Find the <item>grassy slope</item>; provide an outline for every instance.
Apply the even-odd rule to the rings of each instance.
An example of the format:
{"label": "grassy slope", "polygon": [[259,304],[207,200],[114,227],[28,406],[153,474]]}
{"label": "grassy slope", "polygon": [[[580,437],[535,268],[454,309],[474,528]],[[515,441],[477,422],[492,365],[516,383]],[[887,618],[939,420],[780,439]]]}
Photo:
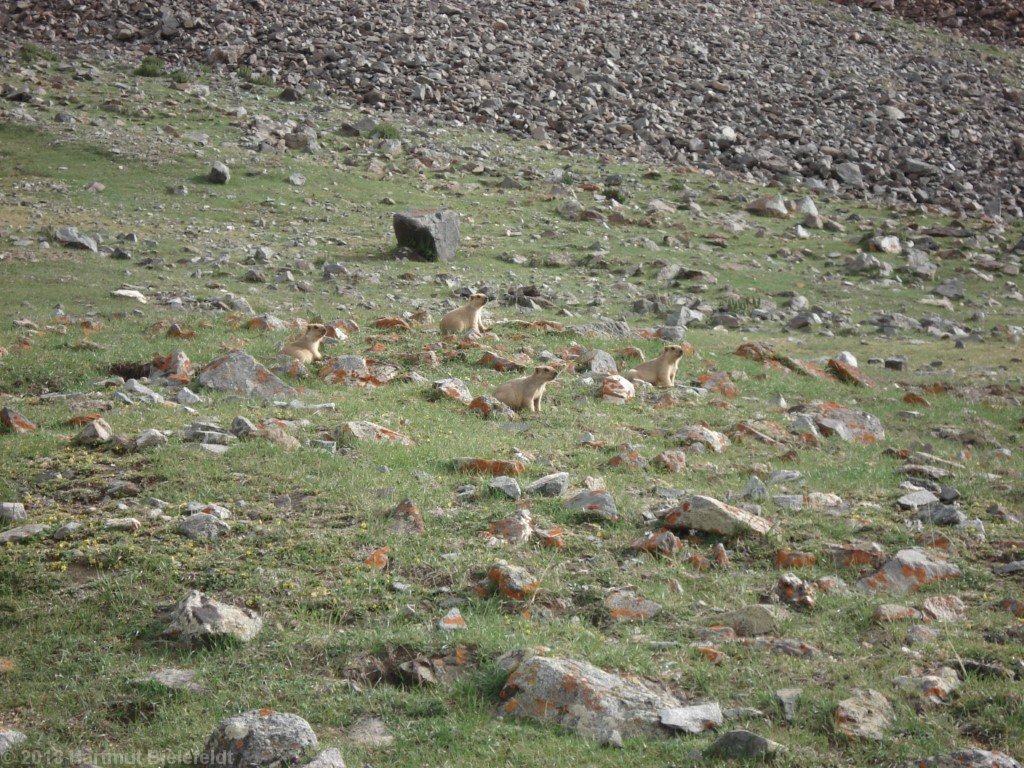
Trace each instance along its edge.
{"label": "grassy slope", "polygon": [[[385,718],[398,741],[383,751],[342,746],[349,765],[612,765],[624,757],[550,728],[494,719],[500,653],[525,645],[672,682],[695,697],[762,708],[766,715],[743,724],[790,746],[782,765],[866,765],[929,754],[974,742],[1008,750],[1024,742],[1019,684],[969,677],[952,704],[916,713],[913,698],[890,683],[915,663],[901,648],[905,628],[872,625],[877,598],[854,594],[822,595],[814,613],[793,615],[784,633],[817,645],[832,656],[806,662],[731,645],[725,665],[711,668],[688,645],[719,610],[753,602],[777,579],[771,556],[783,544],[820,553],[824,542],[871,538],[892,551],[915,541],[895,509],[899,462],[881,450],[923,443],[953,459],[960,447],[928,433],[935,424],[978,425],[1015,453],[1006,461],[977,448],[957,482],[972,517],[995,501],[1019,510],[1019,409],[935,393],[917,418],[906,417],[900,385],[978,381],[978,371],[1004,365],[998,380],[1020,382],[1020,349],[996,338],[955,351],[950,341],[802,334],[692,331],[681,377],[689,381],[710,365],[739,374],[737,400],[685,398],[669,409],[604,405],[573,377],[548,391],[548,409],[519,433],[477,419],[450,402],[430,402],[428,385],[398,382],[370,393],[303,381],[307,402],[336,402],[336,413],[297,412],[216,395],[198,409],[200,418],[309,418],[297,433],[307,438],[350,418],[366,418],[416,438],[415,448],[360,447],[351,455],[283,451],[263,441],[245,441],[217,460],[182,442],[126,457],[71,447],[68,417],[110,397],[97,386],[110,365],[183,349],[199,364],[236,345],[268,362],[287,333],[255,333],[225,313],[136,305],[108,294],[122,284],[210,299],[228,290],[281,317],[353,318],[364,330],[332,349],[362,354],[373,337],[384,337],[383,358],[395,361],[438,340],[430,325],[390,339],[370,323],[415,299],[439,316],[450,291],[434,278],[443,270],[461,286],[539,284],[576,293],[580,318],[625,315],[635,327],[658,321],[634,316],[615,269],[513,266],[503,255],[582,257],[599,240],[613,265],[648,264],[634,282],[649,294],[674,295],[654,280],[656,258],[711,271],[720,279],[707,293],[714,304],[726,284],[751,297],[792,289],[859,322],[881,308],[964,319],[969,312],[921,307],[919,291],[847,278],[832,254],[852,254],[854,231],[793,242],[784,233],[792,224],[753,220],[768,232],[734,234],[724,250],[703,245],[703,236],[743,209],[735,188],[666,168],[650,179],[639,166],[614,167],[494,137],[446,133],[438,139],[403,132],[410,145],[442,140],[467,152],[446,173],[415,169],[407,153],[387,162],[383,179],[370,170],[374,141],[342,138],[330,128],[353,116],[327,102],[312,109],[326,151],[268,157],[238,148],[242,119],[225,117],[225,109],[243,103],[251,114],[300,115],[266,90],[217,83],[209,103],[109,67],[85,82],[41,65],[35,74],[53,99],[36,126],[0,124],[0,218],[4,223],[0,325],[0,393],[41,428],[31,436],[0,435],[0,500],[24,500],[33,523],[85,522],[83,535],[60,546],[43,539],[0,551],[0,653],[15,663],[0,684],[0,722],[28,732],[32,749],[167,750],[168,756],[198,747],[222,716],[264,705],[307,717],[325,744],[343,744],[339,729],[370,713]],[[657,487],[689,488],[720,497],[742,488],[751,472],[796,467],[806,479],[792,490],[836,492],[854,506],[841,516],[765,508],[779,526],[769,540],[729,542],[732,568],[701,573],[679,562],[630,559],[623,548],[644,529],[639,514],[655,504]],[[777,450],[748,440],[719,455],[695,458],[681,476],[607,468],[609,453],[576,445],[585,430],[614,445],[636,442],[647,459],[673,444],[667,436],[681,425],[702,422],[720,430],[754,416],[783,421],[767,402],[777,392],[791,403],[830,397],[875,413],[887,427],[885,443],[866,447],[830,442],[782,464]],[[564,468],[578,485],[588,475],[602,475],[618,501],[624,521],[601,528],[581,523],[551,499],[533,503],[535,518],[570,529],[568,550],[491,550],[476,533],[512,511],[512,503],[487,494],[467,505],[453,501],[462,478],[446,462],[455,455],[507,456],[516,446],[541,457],[526,477]],[[988,545],[953,532],[965,577],[953,588],[970,606],[968,622],[943,627],[940,641],[915,649],[927,663],[962,656],[1019,664],[1020,648],[985,643],[980,631],[1012,620],[992,606],[1014,586],[992,580],[985,560],[1022,534],[1020,527],[986,519]],[[567,222],[539,179],[514,192],[497,189],[497,182],[520,169],[566,169],[578,185],[619,173],[629,194],[627,216],[638,219],[653,197],[679,201],[684,186],[697,190],[707,219],[676,212],[659,229]],[[160,642],[157,610],[191,588],[253,606],[268,619],[263,634],[250,646],[186,652]],[[860,358],[906,353],[911,373],[869,368],[881,387],[870,392],[771,371],[730,354],[746,338],[764,338],[808,360],[848,347]],[[465,240],[456,266],[389,261],[389,216],[397,208],[440,204],[463,213]],[[431,655],[457,643],[474,648],[474,666],[457,681],[428,690],[350,682],[369,655],[393,647]],[[551,619],[523,617],[519,606],[475,597],[469,586],[498,556],[526,566],[544,581],[543,599],[565,602]],[[832,730],[834,705],[854,687],[878,688],[893,701],[898,717],[890,742],[850,743]],[[269,245],[282,259],[262,269],[269,275],[302,259],[345,262],[360,278],[324,283],[314,270],[310,293],[242,283],[245,258],[259,245]],[[224,503],[234,511],[233,535],[211,546],[189,544],[167,523],[146,519],[150,496],[165,500],[173,516],[191,499]],[[131,263],[71,250],[16,244],[61,223],[105,236],[136,232]],[[665,607],[658,617],[642,626],[610,626],[601,612],[603,589],[630,584]],[[170,406],[117,405],[105,416],[120,435],[152,427],[179,430],[197,418]],[[710,737],[627,744],[632,765],[679,765]],[[196,669],[209,694],[174,694],[131,682],[151,669],[170,664]],[[498,325],[498,349],[510,353],[562,349],[577,339]],[[407,541],[388,533],[384,512],[408,495],[425,511],[428,535]],[[462,376],[476,395],[505,377],[475,365],[473,352],[423,374]],[[961,276],[972,296],[1001,294],[1002,282],[983,283],[950,258],[941,263],[940,278]],[[453,639],[435,628],[452,598],[459,598],[470,627]],[[783,722],[772,692],[793,685],[804,689],[796,724]],[[818,201],[827,216],[857,214],[881,226],[889,210]],[[668,233],[692,245],[653,253],[625,241]],[[393,568],[383,575],[363,566],[361,552],[387,543]],[[232,184],[216,188],[201,179],[213,158],[233,166]],[[989,309],[985,325],[1021,324],[1021,310],[1007,302]],[[105,531],[102,520],[131,513],[144,521],[137,535]],[[75,319],[94,315],[104,326],[87,334],[76,324],[53,326],[56,303]],[[197,335],[187,341],[147,332],[158,321],[178,321]],[[102,500],[113,479],[130,479],[141,488],[137,498]],[[73,404],[38,399],[44,389],[97,393]],[[16,349],[20,317],[40,325],[29,350]],[[947,222],[926,215],[900,214],[900,226]],[[80,118],[70,129],[47,119],[63,109]],[[207,132],[209,145],[197,148],[181,131]],[[157,255],[170,266],[150,271],[136,263]],[[835,572],[824,562],[799,573],[812,578]],[[298,509],[282,503],[282,494],[309,495]],[[285,183],[295,171],[308,177],[303,188]],[[411,595],[392,590],[394,580],[412,584]],[[906,602],[951,590],[942,584]],[[84,190],[95,180],[107,186],[99,195]],[[613,351],[622,342],[585,341]],[[915,372],[937,358],[944,367]],[[692,545],[706,555],[713,540]],[[516,317],[498,305],[495,318]],[[184,182],[188,196],[169,193]]]}

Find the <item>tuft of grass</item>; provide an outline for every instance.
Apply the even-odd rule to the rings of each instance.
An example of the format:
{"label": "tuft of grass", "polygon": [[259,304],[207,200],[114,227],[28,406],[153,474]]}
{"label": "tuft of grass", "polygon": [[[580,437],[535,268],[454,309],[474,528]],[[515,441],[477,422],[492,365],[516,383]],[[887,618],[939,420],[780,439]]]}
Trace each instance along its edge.
{"label": "tuft of grass", "polygon": [[162,59],[152,56],[148,56],[143,58],[138,67],[134,70],[134,75],[142,77],[157,77],[163,74],[165,65]]}
{"label": "tuft of grass", "polygon": [[183,84],[191,82],[193,78],[186,70],[176,70],[170,74],[170,78],[173,83],[179,84]]}
{"label": "tuft of grass", "polygon": [[398,126],[388,121],[382,121],[374,127],[374,129],[369,134],[371,138],[386,139],[396,139],[400,138],[401,133]]}
{"label": "tuft of grass", "polygon": [[57,60],[57,55],[40,45],[33,43],[26,43],[19,48],[18,53],[18,60],[25,64],[31,64],[40,59],[53,62]]}

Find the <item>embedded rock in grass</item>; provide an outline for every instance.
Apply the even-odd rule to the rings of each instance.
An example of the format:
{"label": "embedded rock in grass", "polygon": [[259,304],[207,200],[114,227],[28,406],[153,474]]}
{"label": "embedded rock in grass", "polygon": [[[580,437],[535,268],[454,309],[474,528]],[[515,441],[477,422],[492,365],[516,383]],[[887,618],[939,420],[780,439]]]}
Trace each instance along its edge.
{"label": "embedded rock in grass", "polygon": [[523,493],[518,483],[514,478],[503,476],[498,476],[492,480],[488,487],[503,494],[513,500],[519,499]]}
{"label": "embedded rock in grass", "polygon": [[682,703],[672,694],[658,690],[641,680],[604,671],[586,662],[567,659],[532,656],[522,660],[513,669],[499,695],[503,703],[498,708],[499,714],[557,724],[586,738],[605,742],[615,730],[623,737],[664,737],[670,733],[661,723],[661,711],[683,707]]}
{"label": "embedded rock in grass", "polygon": [[788,617],[788,612],[780,606],[761,604],[753,604],[715,617],[715,623],[733,628],[739,637],[777,636],[780,632],[780,620]]}
{"label": "embedded rock in grass", "polygon": [[873,380],[865,374],[857,367],[841,360],[837,359],[829,359],[827,366],[827,370],[839,380],[848,383],[868,388],[874,388],[877,386]]}
{"label": "embedded rock in grass", "polygon": [[673,730],[694,734],[700,734],[706,731],[715,729],[723,723],[723,714],[718,701],[704,704],[662,710],[659,714],[661,724]]}
{"label": "embedded rock in grass", "polygon": [[20,434],[31,432],[37,429],[36,425],[14,409],[9,407],[5,407],[0,410],[0,424],[8,431]]}
{"label": "embedded rock in grass", "polygon": [[167,437],[162,433],[155,429],[146,429],[137,436],[134,442],[136,449],[159,447],[166,445],[168,441]]}
{"label": "embedded rock in grass", "polygon": [[671,439],[685,446],[693,446],[699,444],[716,453],[720,453],[731,444],[727,436],[723,434],[699,425],[683,427],[678,433],[673,435]]}
{"label": "embedded rock in grass", "polygon": [[395,213],[393,217],[393,224],[398,246],[407,248],[421,258],[430,261],[450,262],[454,260],[460,237],[460,216],[453,211],[444,209],[432,211],[411,211]]}
{"label": "embedded rock in grass", "polygon": [[874,574],[857,582],[856,586],[863,590],[905,592],[916,591],[926,585],[939,580],[960,577],[959,567],[950,563],[938,552],[913,548],[900,551]]}
{"label": "embedded rock in grass", "polygon": [[195,682],[196,674],[194,670],[175,668],[164,668],[153,671],[144,677],[133,681],[135,685],[157,685],[170,690],[180,690],[195,693],[204,693],[207,689],[202,685]]}
{"label": "embedded rock in grass", "polygon": [[412,499],[406,498],[389,512],[389,530],[401,535],[421,535],[426,531],[421,511]]}
{"label": "embedded rock in grass", "polygon": [[502,560],[491,566],[488,570],[486,582],[488,591],[498,591],[501,595],[514,600],[524,600],[537,591],[540,585],[536,577],[524,568],[509,564]]}
{"label": "embedded rock in grass", "polygon": [[193,366],[187,355],[182,351],[178,351],[165,356],[155,355],[151,363],[149,377],[153,379],[166,379],[184,385],[190,383],[193,373]]}
{"label": "embedded rock in grass", "polygon": [[67,247],[98,252],[98,245],[96,239],[79,233],[76,226],[61,226],[54,229],[54,236],[56,240]]}
{"label": "embedded rock in grass", "polygon": [[243,352],[232,352],[209,363],[200,372],[199,383],[206,388],[223,391],[254,398],[269,399],[280,397],[292,398],[297,396],[297,391],[286,384],[251,356]]}
{"label": "embedded rock in grass", "polygon": [[373,364],[361,357],[353,355],[346,355],[325,359],[318,375],[320,379],[330,383],[370,388],[380,386],[387,383],[396,377],[399,370],[393,366],[385,364]]}
{"label": "embedded rock in grass", "polygon": [[34,537],[48,530],[47,526],[40,524],[29,524],[0,532],[0,545],[14,543],[18,543]]}
{"label": "embedded rock in grass", "polygon": [[0,757],[2,757],[13,748],[26,741],[26,735],[19,731],[4,726],[0,726]]}
{"label": "embedded rock in grass", "polygon": [[461,457],[452,460],[454,468],[460,472],[480,474],[487,474],[495,476],[520,476],[525,470],[525,466],[521,461],[515,460],[508,461],[479,458]]}
{"label": "embedded rock in grass", "polygon": [[654,457],[652,461],[654,465],[673,473],[680,473],[684,471],[686,467],[686,455],[684,451],[678,450],[666,450]]}
{"label": "embedded rock in grass", "polygon": [[102,418],[98,418],[87,423],[74,439],[73,442],[80,445],[93,446],[104,444],[110,442],[113,438],[112,430],[109,424]]}
{"label": "embedded rock in grass", "polygon": [[623,404],[631,399],[635,398],[636,392],[634,384],[627,379],[621,376],[613,374],[605,377],[601,384],[601,401],[618,404]]}
{"label": "embedded rock in grass", "polygon": [[346,768],[344,760],[339,750],[334,748],[330,748],[321,752],[311,761],[302,768]]}
{"label": "embedded rock in grass", "polygon": [[853,689],[851,697],[840,702],[835,713],[835,722],[837,730],[849,737],[876,740],[885,739],[885,730],[895,722],[895,714],[889,701],[879,692],[869,689]]}
{"label": "embedded rock in grass", "polygon": [[789,409],[788,413],[797,415],[802,414],[809,416],[825,436],[835,435],[848,442],[871,443],[884,439],[885,434],[880,421],[875,417],[864,412],[854,410],[829,401],[814,401]]}
{"label": "embedded rock in grass", "polygon": [[1005,753],[976,749],[967,749],[923,759],[917,759],[900,764],[899,768],[1022,768],[1021,763]]}
{"label": "embedded rock in grass", "polygon": [[960,678],[956,670],[947,666],[942,666],[931,674],[918,673],[909,675],[896,677],[893,682],[896,687],[902,690],[919,695],[925,702],[936,705],[940,705],[948,701],[950,695],[960,684]]}
{"label": "embedded rock in grass", "polygon": [[11,523],[18,522],[26,518],[26,511],[23,503],[16,502],[0,502],[0,522]]}
{"label": "embedded rock in grass", "polygon": [[652,555],[659,555],[667,557],[672,557],[682,549],[684,543],[670,531],[663,529],[656,532],[648,532],[639,538],[630,543],[628,550],[635,552],[645,552]]}
{"label": "embedded rock in grass", "polygon": [[171,623],[162,635],[171,639],[193,644],[230,637],[241,642],[247,642],[255,638],[262,628],[262,620],[258,614],[247,608],[240,608],[219,602],[196,590],[192,591],[176,604],[171,613]]}
{"label": "embedded rock in grass", "polygon": [[954,595],[935,595],[924,600],[923,609],[926,616],[935,621],[942,623],[949,623],[961,621],[966,613],[966,606],[960,598]]}
{"label": "embedded rock in grass", "polygon": [[608,616],[613,622],[641,621],[652,618],[661,611],[661,605],[651,600],[642,597],[630,589],[619,589],[611,592],[604,600],[604,605],[608,612]]}
{"label": "embedded rock in grass", "polygon": [[226,184],[230,181],[231,175],[229,167],[220,161],[216,161],[212,165],[207,177],[210,182],[216,184]]}
{"label": "embedded rock in grass", "polygon": [[744,760],[757,759],[770,759],[780,752],[786,751],[786,747],[778,743],[752,732],[740,729],[723,733],[703,754],[707,757]]}
{"label": "embedded rock in grass", "polygon": [[355,746],[373,749],[378,749],[392,746],[396,738],[389,731],[384,721],[376,717],[363,717],[345,729],[344,734],[345,741]]}
{"label": "embedded rock in grass", "polygon": [[517,415],[509,406],[490,395],[482,395],[473,399],[468,406],[468,410],[486,419],[502,421],[512,421],[516,419]]}
{"label": "embedded rock in grass", "polygon": [[565,508],[579,512],[588,519],[607,522],[616,522],[620,517],[614,499],[607,491],[599,490],[583,490],[565,502]]}
{"label": "embedded rock in grass", "polygon": [[386,443],[407,446],[415,445],[414,441],[407,436],[385,427],[366,421],[349,421],[334,429],[332,434],[335,440],[342,444],[350,445],[356,442],[369,442]]}
{"label": "embedded rock in grass", "polygon": [[569,474],[566,472],[557,472],[542,477],[530,484],[525,489],[525,493],[539,495],[549,497],[557,497],[562,495],[568,486],[569,482]]}
{"label": "embedded rock in grass", "polygon": [[184,518],[179,525],[179,533],[192,540],[212,540],[228,533],[231,528],[230,524],[215,515],[203,512],[197,512]]}
{"label": "embedded rock in grass", "polygon": [[438,396],[447,397],[463,403],[468,404],[473,400],[472,396],[465,382],[457,378],[450,378],[434,381],[432,386],[434,391]]}
{"label": "embedded rock in grass", "polygon": [[269,768],[297,763],[302,760],[307,751],[318,747],[318,740],[308,722],[296,715],[276,712],[270,709],[256,709],[222,720],[208,739],[199,758],[200,764],[222,766],[229,768]]}
{"label": "embedded rock in grass", "polygon": [[772,524],[764,518],[707,496],[695,495],[689,497],[664,513],[663,524],[668,528],[680,530],[695,530],[730,537],[749,534],[764,535],[772,528]]}

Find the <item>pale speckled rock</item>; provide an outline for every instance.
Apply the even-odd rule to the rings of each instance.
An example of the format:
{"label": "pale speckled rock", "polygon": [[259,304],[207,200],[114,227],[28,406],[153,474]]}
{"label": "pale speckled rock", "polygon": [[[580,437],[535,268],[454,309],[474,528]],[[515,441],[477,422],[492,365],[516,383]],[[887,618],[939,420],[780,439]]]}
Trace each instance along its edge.
{"label": "pale speckled rock", "polygon": [[895,722],[895,714],[889,701],[879,692],[869,689],[853,689],[850,697],[840,702],[835,713],[836,730],[850,737],[874,740],[881,740],[885,738],[885,731]]}
{"label": "pale speckled rock", "polygon": [[268,768],[298,763],[308,750],[318,748],[318,739],[307,721],[296,715],[276,712],[268,708],[249,711],[221,721],[206,742],[199,760],[206,765],[225,766],[229,768]]}
{"label": "pale speckled rock", "polygon": [[695,530],[730,537],[752,534],[763,535],[771,531],[772,525],[767,519],[707,496],[695,495],[689,497],[663,514],[663,524],[668,528]]}
{"label": "pale speckled rock", "polygon": [[251,356],[243,352],[234,352],[209,362],[199,374],[199,383],[207,388],[260,399],[292,398],[297,396],[297,391],[285,383]]}
{"label": "pale speckled rock", "polygon": [[185,643],[197,643],[229,637],[242,642],[247,642],[255,638],[262,628],[262,618],[249,608],[240,608],[217,601],[194,589],[180,601],[176,605],[172,611],[170,626],[162,633],[165,637]]}
{"label": "pale speckled rock", "polygon": [[898,768],[1022,768],[1021,763],[1005,753],[976,749],[968,749],[922,759],[909,761],[901,764]]}

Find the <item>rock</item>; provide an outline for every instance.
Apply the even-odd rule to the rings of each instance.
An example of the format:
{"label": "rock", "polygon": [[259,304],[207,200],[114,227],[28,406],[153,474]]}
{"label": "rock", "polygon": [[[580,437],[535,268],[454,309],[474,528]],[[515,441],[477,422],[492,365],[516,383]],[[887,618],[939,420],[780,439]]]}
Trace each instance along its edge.
{"label": "rock", "polygon": [[500,561],[488,568],[487,577],[487,591],[496,591],[505,597],[514,600],[525,600],[539,589],[540,584],[536,577],[524,568]]}
{"label": "rock", "polygon": [[779,606],[762,604],[752,604],[716,617],[716,623],[725,626],[733,628],[740,637],[755,637],[767,635],[776,636],[780,634],[780,620],[787,616],[787,612]]}
{"label": "rock", "polygon": [[803,690],[799,688],[786,688],[777,690],[774,694],[782,707],[784,717],[787,722],[793,723],[796,718],[796,711],[799,700]]}
{"label": "rock", "polygon": [[421,511],[411,498],[405,498],[387,514],[390,520],[389,530],[400,535],[422,535],[425,531],[425,526]]}
{"label": "rock", "polygon": [[443,396],[448,397],[463,403],[467,404],[471,403],[473,399],[467,385],[461,379],[455,378],[449,378],[440,380],[434,381],[432,385],[434,391]]}
{"label": "rock", "polygon": [[704,753],[707,757],[737,760],[769,759],[786,750],[785,746],[764,737],[746,730],[738,729],[723,733]]}
{"label": "rock", "polygon": [[717,728],[722,724],[724,719],[720,705],[716,702],[662,710],[659,714],[660,721],[662,725],[673,730],[694,734],[700,734]]}
{"label": "rock", "polygon": [[901,690],[919,695],[927,703],[938,705],[945,703],[949,700],[950,695],[960,684],[959,674],[949,666],[942,666],[932,674],[924,674],[919,672],[911,675],[897,676],[893,681],[894,685]]}
{"label": "rock", "polygon": [[110,442],[113,438],[112,430],[109,424],[102,418],[97,418],[87,424],[74,438],[73,442],[80,445],[93,446],[104,444]]}
{"label": "rock", "polygon": [[[340,751],[334,748],[329,748],[321,752],[312,760],[304,765],[303,768],[347,768]],[[388,746],[390,742],[387,743],[382,746]],[[367,746],[371,746],[368,742]]]}
{"label": "rock", "polygon": [[962,600],[955,595],[935,595],[925,599],[922,606],[924,614],[934,621],[942,623],[951,623],[963,620],[966,614],[966,606]]}
{"label": "rock", "polygon": [[835,713],[836,730],[849,737],[877,740],[885,738],[885,730],[892,726],[895,721],[895,714],[889,701],[879,692],[869,689],[854,689],[851,693],[851,697],[840,702]]}
{"label": "rock", "polygon": [[27,419],[22,414],[10,407],[5,407],[0,410],[0,424],[8,431],[19,434],[23,434],[35,431],[37,428],[35,424]]}
{"label": "rock", "polygon": [[252,357],[245,352],[232,352],[211,362],[203,368],[199,375],[199,383],[206,388],[267,400],[275,398],[296,398],[298,393]]}
{"label": "rock", "polygon": [[154,429],[146,429],[137,436],[135,440],[135,448],[140,449],[165,446],[168,442],[167,437],[159,431]]}
{"label": "rock", "polygon": [[380,365],[370,366],[364,358],[352,355],[347,355],[324,359],[318,378],[330,383],[369,388],[381,386],[387,383],[397,376],[398,370],[392,366]]}
{"label": "rock", "polygon": [[134,680],[135,685],[157,685],[170,690],[178,690],[196,693],[204,693],[207,689],[202,685],[194,681],[197,673],[193,670],[174,668],[163,668],[150,673],[144,677]]}
{"label": "rock", "polygon": [[885,434],[880,421],[874,416],[842,406],[835,402],[813,401],[790,409],[787,413],[808,415],[825,436],[834,435],[848,442],[871,443],[884,439]]}
{"label": "rock", "polygon": [[416,443],[407,436],[383,426],[364,421],[349,421],[332,431],[333,438],[339,443],[349,445],[355,442],[368,442],[385,443],[406,446],[412,446]]}
{"label": "rock", "polygon": [[26,513],[24,504],[15,502],[0,502],[0,522],[7,523],[11,523],[18,522],[26,518]]}
{"label": "rock", "polygon": [[930,506],[939,502],[939,498],[927,490],[921,490],[906,494],[897,500],[897,504],[904,510],[918,511],[922,508]]}
{"label": "rock", "polygon": [[[25,734],[12,728],[0,726],[0,758],[4,757],[5,755],[17,746],[25,742],[27,738]],[[7,763],[7,758],[3,761]]]}
{"label": "rock", "polygon": [[503,703],[498,707],[499,714],[557,724],[585,738],[602,741],[615,730],[623,737],[665,737],[669,732],[661,723],[660,712],[684,706],[673,695],[656,690],[641,680],[609,673],[583,661],[539,656],[531,656],[522,660],[512,671],[499,695]]}
{"label": "rock", "polygon": [[603,350],[597,349],[591,349],[580,360],[580,364],[586,372],[597,374],[618,374],[617,366],[615,361],[611,354]]}
{"label": "rock", "polygon": [[619,514],[613,497],[606,491],[588,489],[579,492],[565,502],[565,508],[578,512],[582,517],[600,522],[614,522],[618,520]]}
{"label": "rock", "polygon": [[430,261],[450,262],[454,260],[460,237],[460,216],[451,210],[437,210],[428,212],[404,212],[394,214],[393,224],[398,246],[410,249],[421,258]]}
{"label": "rock", "polygon": [[977,749],[968,749],[921,759],[917,759],[900,764],[899,768],[1022,768],[1021,763],[1004,753]]}
{"label": "rock", "polygon": [[498,421],[512,421],[517,419],[517,415],[509,406],[490,395],[482,395],[473,399],[470,403],[467,410],[480,416],[483,418]]}
{"label": "rock", "polygon": [[525,470],[525,466],[522,462],[517,460],[509,461],[480,458],[462,457],[451,460],[456,471],[478,474],[487,474],[495,476],[520,476]]}
{"label": "rock", "polygon": [[207,177],[210,182],[216,184],[226,184],[230,181],[231,175],[229,167],[220,161],[216,161],[212,165]]}
{"label": "rock", "polygon": [[528,485],[524,490],[528,494],[555,497],[561,496],[567,488],[569,483],[569,474],[566,472],[557,472],[543,477]]}
{"label": "rock", "polygon": [[172,611],[170,624],[162,634],[166,637],[188,644],[200,644],[225,638],[232,638],[240,642],[250,642],[262,628],[262,619],[253,611],[247,608],[240,608],[219,602],[194,589],[180,601],[176,605]]}
{"label": "rock", "polygon": [[669,472],[676,473],[682,473],[686,468],[686,455],[684,451],[671,449],[662,452],[656,456],[652,461],[655,466],[660,467]]}
{"label": "rock", "polygon": [[731,445],[730,440],[723,434],[702,426],[697,425],[684,427],[677,433],[673,435],[671,439],[685,446],[702,445],[716,453],[720,453]]}
{"label": "rock", "polygon": [[489,487],[499,492],[504,494],[509,498],[515,500],[519,499],[523,493],[518,483],[514,478],[503,476],[498,476],[490,482]]}
{"label": "rock", "polygon": [[665,526],[673,529],[696,530],[728,537],[740,536],[750,534],[765,535],[773,527],[769,521],[759,516],[707,496],[693,495],[666,511],[663,516]]}
{"label": "rock", "polygon": [[179,533],[193,540],[212,540],[229,533],[231,528],[230,524],[215,515],[202,512],[198,512],[184,518],[179,525]]}
{"label": "rock", "polygon": [[270,768],[299,762],[309,750],[317,748],[318,740],[310,725],[297,715],[276,712],[270,709],[256,709],[221,721],[208,739],[198,760],[203,765],[226,766],[230,768]]}
{"label": "rock", "polygon": [[384,721],[375,717],[363,717],[344,730],[344,737],[347,742],[361,748],[378,749],[389,747],[393,745],[395,738],[388,730]]}
{"label": "rock", "polygon": [[636,394],[635,386],[632,382],[616,374],[606,376],[602,381],[601,386],[601,401],[618,404],[622,404],[634,398]]}
{"label": "rock", "polygon": [[608,616],[613,622],[640,621],[652,618],[661,611],[661,607],[658,603],[642,597],[630,589],[618,589],[611,592],[604,600],[604,605],[608,612]]}
{"label": "rock", "polygon": [[94,252],[98,252],[98,245],[96,239],[79,233],[78,229],[73,226],[61,226],[54,229],[54,236],[56,240],[66,247],[84,250],[88,250]]}
{"label": "rock", "polygon": [[748,207],[748,210],[768,217],[779,218],[788,218],[790,214],[785,199],[778,195],[755,199]]}
{"label": "rock", "polygon": [[660,531],[647,533],[630,543],[628,550],[635,552],[645,552],[652,555],[659,555],[667,557],[671,557],[678,553],[683,547],[683,542],[670,531],[664,528]]}
{"label": "rock", "polygon": [[890,604],[880,604],[876,609],[873,615],[873,620],[877,623],[893,623],[899,621],[915,621],[921,619],[922,615],[921,612],[914,608],[909,606]]}
{"label": "rock", "polygon": [[439,628],[446,631],[453,631],[466,628],[467,624],[458,608],[451,608],[439,622]]}
{"label": "rock", "polygon": [[960,569],[951,564],[938,552],[913,548],[900,551],[874,574],[857,582],[856,586],[860,589],[883,592],[887,591],[902,592],[916,591],[926,585],[939,580],[960,577]]}

